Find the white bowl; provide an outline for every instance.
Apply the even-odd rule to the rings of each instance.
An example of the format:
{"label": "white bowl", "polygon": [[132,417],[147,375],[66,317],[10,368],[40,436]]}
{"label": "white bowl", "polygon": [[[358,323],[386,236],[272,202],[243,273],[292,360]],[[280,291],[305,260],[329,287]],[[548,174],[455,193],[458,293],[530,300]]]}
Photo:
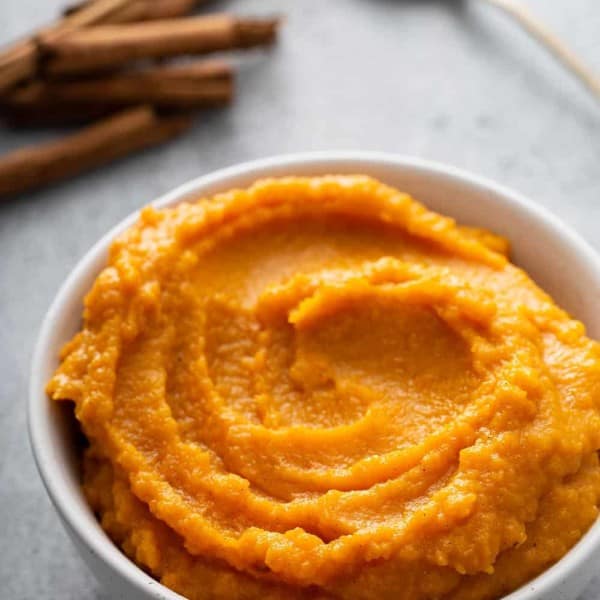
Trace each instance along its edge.
{"label": "white bowl", "polygon": [[[327,152],[276,157],[227,168],[184,184],[155,202],[156,207],[173,205],[185,199],[209,195],[232,188],[249,185],[256,179],[267,176],[361,173],[370,175],[409,193],[432,209],[456,218],[459,222],[488,228],[511,239],[513,261],[521,266],[563,307],[586,324],[590,337],[600,339],[600,312],[596,306],[600,297],[600,259],[584,241],[553,216],[529,200],[497,184],[452,168],[415,159],[385,154],[353,152]],[[162,586],[125,557],[100,528],[80,489],[75,425],[71,407],[49,401],[43,388],[57,366],[59,348],[79,329],[83,297],[104,264],[111,239],[137,219],[134,213],[102,238],[81,260],[60,289],[43,322],[32,363],[29,405],[29,433],[35,459],[46,488],[66,529],[87,564],[111,597],[143,599],[175,599],[181,596]],[[565,557],[537,578],[507,597],[511,600],[563,600],[576,598],[596,572],[600,558],[600,524],[599,520]]]}

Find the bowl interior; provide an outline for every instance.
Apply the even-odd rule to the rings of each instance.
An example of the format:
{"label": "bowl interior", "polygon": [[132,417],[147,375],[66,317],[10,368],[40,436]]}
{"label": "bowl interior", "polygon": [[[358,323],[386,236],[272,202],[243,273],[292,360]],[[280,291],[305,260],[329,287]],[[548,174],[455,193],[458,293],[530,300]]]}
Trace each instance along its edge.
{"label": "bowl interior", "polygon": [[[586,324],[590,336],[600,339],[600,314],[596,307],[596,300],[600,295],[600,266],[595,254],[578,238],[553,217],[517,195],[497,185],[446,167],[386,155],[329,153],[286,157],[256,162],[224,170],[188,183],[154,203],[163,206],[250,184],[258,178],[267,176],[365,173],[409,193],[433,210],[452,216],[461,223],[487,228],[508,238],[512,244],[512,260],[525,269],[563,308]],[[49,402],[44,391],[45,384],[57,366],[59,348],[80,328],[83,297],[104,264],[110,240],[135,220],[136,215],[132,215],[96,244],[77,266],[59,292],[43,324],[32,364],[30,408],[30,431],[34,453],[44,482],[60,514],[82,540],[122,575],[135,585],[141,586],[150,577],[124,558],[99,527],[80,490],[77,451],[77,436],[71,407]],[[180,598],[153,581],[157,593],[151,592],[149,597]],[[514,598],[534,598],[517,592]]]}

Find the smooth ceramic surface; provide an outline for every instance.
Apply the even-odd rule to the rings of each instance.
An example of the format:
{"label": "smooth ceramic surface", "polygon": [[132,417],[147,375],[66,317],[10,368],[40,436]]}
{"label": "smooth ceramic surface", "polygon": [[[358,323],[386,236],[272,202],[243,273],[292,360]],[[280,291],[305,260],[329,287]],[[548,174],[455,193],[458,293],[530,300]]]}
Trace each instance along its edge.
{"label": "smooth ceramic surface", "polygon": [[[553,216],[521,196],[492,182],[442,165],[387,154],[327,152],[286,156],[243,164],[191,181],[156,201],[155,206],[165,206],[251,183],[258,178],[267,176],[366,173],[410,193],[432,209],[454,217],[462,223],[486,227],[509,238],[513,248],[513,260],[522,267],[567,310],[585,323],[591,336],[600,339],[600,313],[595,309],[600,293],[600,259],[588,245]],[[77,265],[60,290],[44,321],[32,361],[29,406],[30,436],[35,459],[47,490],[67,530],[85,561],[112,598],[173,599],[181,597],[158,583],[122,555],[99,527],[80,490],[75,435],[76,429],[70,407],[50,403],[43,387],[57,365],[58,350],[79,328],[83,296],[104,264],[111,239],[137,219],[134,213],[98,242]],[[600,525],[599,521],[560,562],[536,579],[508,597],[512,600],[564,600],[575,598],[596,572],[600,558]]]}

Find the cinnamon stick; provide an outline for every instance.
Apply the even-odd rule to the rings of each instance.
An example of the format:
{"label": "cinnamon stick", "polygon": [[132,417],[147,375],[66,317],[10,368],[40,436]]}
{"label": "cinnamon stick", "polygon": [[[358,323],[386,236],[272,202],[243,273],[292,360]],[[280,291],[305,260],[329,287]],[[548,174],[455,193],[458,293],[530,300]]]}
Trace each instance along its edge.
{"label": "cinnamon stick", "polygon": [[0,56],[0,94],[18,83],[33,76],[36,72],[38,55],[36,44],[29,40],[24,40],[16,44],[6,52]]}
{"label": "cinnamon stick", "polygon": [[39,44],[48,57],[46,72],[55,75],[80,73],[117,67],[138,59],[167,57],[182,54],[202,54],[215,51],[271,44],[275,39],[278,19],[262,19],[240,18],[225,14],[178,19],[171,19],[121,25],[101,25],[59,36],[40,36]]}
{"label": "cinnamon stick", "polygon": [[132,2],[132,0],[93,0],[80,10],[73,14],[62,19],[58,24],[46,31],[47,34],[64,33],[104,22],[109,18],[111,14],[120,10]]}
{"label": "cinnamon stick", "polygon": [[25,87],[17,89],[0,102],[0,108],[7,112],[16,111],[23,115],[26,111],[36,114],[48,113],[55,116],[64,105],[79,106],[83,105],[113,107],[144,103],[152,104],[156,106],[174,108],[198,108],[224,105],[231,100],[233,93],[233,71],[230,65],[222,61],[197,61],[192,63],[155,67],[140,71],[126,72],[110,76],[72,81],[46,82],[36,81]]}
{"label": "cinnamon stick", "polygon": [[[202,0],[134,0],[121,9],[110,15],[104,22],[112,24],[149,20],[164,19],[180,17],[192,11]],[[65,15],[71,15],[81,10],[95,0],[84,0],[84,1],[69,7],[64,12]]]}
{"label": "cinnamon stick", "polygon": [[48,184],[109,162],[133,152],[162,142],[177,135],[189,126],[190,120],[187,116],[160,117],[151,107],[142,106],[124,111],[59,140],[19,150],[0,158],[0,196],[18,193],[28,189]]}
{"label": "cinnamon stick", "polygon": [[4,125],[16,129],[53,128],[79,126],[84,126],[105,117],[114,112],[114,107],[108,106],[99,102],[95,104],[65,104],[53,103],[36,108],[15,106],[3,107],[0,117]]}
{"label": "cinnamon stick", "polygon": [[[38,47],[34,37],[19,41],[0,54],[0,94],[20,82],[34,76],[37,69],[39,56]],[[94,24],[103,22],[110,14],[123,8],[133,0],[94,0],[79,11],[65,18],[46,30],[45,36],[50,39],[55,39],[68,32]]]}

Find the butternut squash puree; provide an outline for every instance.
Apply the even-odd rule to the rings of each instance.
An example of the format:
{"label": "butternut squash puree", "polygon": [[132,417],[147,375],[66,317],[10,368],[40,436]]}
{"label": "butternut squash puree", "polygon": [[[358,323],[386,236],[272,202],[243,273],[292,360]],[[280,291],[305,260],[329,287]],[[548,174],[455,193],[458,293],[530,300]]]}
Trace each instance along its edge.
{"label": "butternut squash puree", "polygon": [[84,490],[104,529],[128,556],[166,585],[188,598],[294,598],[493,599],[513,590],[561,558],[597,518],[600,495],[600,347],[523,272],[508,261],[506,242],[490,233],[457,226],[453,220],[431,212],[403,193],[361,175],[261,180],[251,187],[168,209],[144,208],[138,222],[113,243],[108,261],[85,300],[83,328],[63,350],[61,365],[47,387],[52,399],[74,401],[76,415],[90,443],[84,459]]}

